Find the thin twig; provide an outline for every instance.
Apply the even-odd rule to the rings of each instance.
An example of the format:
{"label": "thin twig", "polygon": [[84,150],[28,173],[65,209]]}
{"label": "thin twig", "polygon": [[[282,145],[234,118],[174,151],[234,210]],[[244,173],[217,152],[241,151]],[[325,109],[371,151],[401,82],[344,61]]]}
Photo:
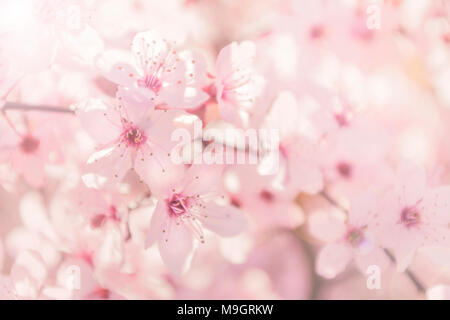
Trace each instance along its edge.
{"label": "thin twig", "polygon": [[32,111],[53,112],[66,113],[73,114],[75,113],[72,109],[64,107],[57,106],[41,105],[31,105],[19,103],[10,102],[6,102],[2,109],[3,110],[11,110]]}

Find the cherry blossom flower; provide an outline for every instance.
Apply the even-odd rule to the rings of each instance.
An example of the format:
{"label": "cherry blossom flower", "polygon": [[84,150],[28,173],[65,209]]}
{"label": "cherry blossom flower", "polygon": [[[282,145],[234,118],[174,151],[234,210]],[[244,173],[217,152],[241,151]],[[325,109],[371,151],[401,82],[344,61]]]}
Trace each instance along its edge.
{"label": "cherry blossom flower", "polygon": [[[281,92],[268,113],[264,121],[262,128],[267,130],[276,129],[279,136],[279,143],[278,150],[271,150],[276,152],[275,156],[279,155],[280,161],[279,175],[281,175],[282,182],[288,192],[293,192],[297,194],[301,192],[316,193],[323,188],[323,180],[321,171],[318,165],[319,154],[314,142],[313,138],[308,136],[308,121],[305,114],[302,114],[295,97],[291,92]],[[269,153],[268,157],[272,156]]]}
{"label": "cherry blossom flower", "polygon": [[423,246],[448,246],[450,240],[448,226],[449,194],[450,190],[449,186],[429,187],[426,182],[426,176],[423,169],[414,165],[404,164],[399,168],[394,185],[387,188],[370,212],[374,233],[378,242],[385,247],[393,250],[397,263],[398,269],[402,271],[406,269],[413,259],[416,249]]}
{"label": "cherry blossom flower", "polygon": [[174,147],[178,143],[171,140],[171,133],[177,128],[189,129],[195,118],[177,110],[153,110],[152,105],[147,105],[146,100],[126,89],[122,89],[118,91],[116,104],[107,104],[99,100],[92,99],[78,105],[77,114],[83,126],[98,143],[101,150],[92,155],[88,162],[92,164],[92,170],[108,182],[120,182],[130,169],[134,169],[141,179],[149,185],[152,189],[164,184],[163,180],[165,176],[167,179],[179,169],[171,160],[171,152],[178,152]]}
{"label": "cherry blossom flower", "polygon": [[118,63],[112,67],[107,74],[107,78],[116,83],[131,90],[142,93],[149,101],[162,108],[173,108],[192,109],[199,106],[208,99],[208,95],[200,89],[204,86],[204,82],[206,75],[206,68],[200,55],[186,51],[178,53],[176,49],[176,43],[163,38],[153,31],[138,33],[134,38],[131,47],[134,58],[134,66],[122,63]]}
{"label": "cherry blossom flower", "polygon": [[129,237],[128,222],[128,208],[124,208],[119,194],[115,194],[112,198],[110,193],[105,193],[101,191],[86,187],[85,185],[81,185],[77,188],[70,191],[69,199],[71,200],[67,206],[74,209],[70,210],[76,215],[82,214],[86,218],[92,229],[103,229],[110,230],[110,223],[119,229],[123,239],[127,239]]}
{"label": "cherry blossom flower", "polygon": [[256,165],[236,165],[226,170],[224,177],[224,185],[233,205],[248,213],[253,226],[258,230],[266,230],[275,227],[289,228],[293,229],[300,226],[304,221],[304,216],[300,207],[294,203],[296,195],[279,189],[271,176],[263,176],[259,174]]}
{"label": "cherry blossom flower", "polygon": [[[54,135],[54,128],[39,125],[44,118],[50,119],[53,117],[43,117],[40,115],[28,115],[23,121],[19,121],[15,116],[1,122],[2,138],[0,144],[2,151],[2,156],[0,161],[10,163],[13,168],[17,173],[22,175],[29,184],[34,187],[39,187],[44,184],[46,175],[45,171],[46,165],[52,162],[56,162],[61,161],[61,153],[60,142]],[[60,120],[61,124],[65,122]]]}
{"label": "cherry blossom flower", "polygon": [[241,211],[232,206],[221,205],[216,201],[222,198],[215,188],[219,185],[221,170],[215,166],[200,166],[193,165],[179,180],[172,184],[172,188],[164,193],[156,195],[159,200],[152,217],[150,227],[146,241],[146,247],[156,243],[162,258],[172,272],[179,274],[187,269],[194,247],[194,239],[201,243],[205,241],[203,227],[223,237],[229,237],[237,235],[245,229],[246,221]]}
{"label": "cherry blossom flower", "polygon": [[[329,243],[322,247],[316,258],[316,267],[317,273],[326,278],[333,278],[343,271],[353,259],[358,267],[364,274],[369,266],[375,265],[383,269],[387,268],[390,262],[383,249],[376,241],[370,227],[370,212],[367,211],[368,205],[373,199],[364,194],[351,201],[351,207],[346,221],[341,219],[333,218],[333,229],[337,231],[334,236],[335,241]],[[326,232],[327,229],[322,225],[322,231]]]}
{"label": "cherry blossom flower", "polygon": [[222,49],[218,55],[216,64],[217,74],[215,82],[216,92],[217,90],[216,98],[218,103],[220,114],[223,119],[232,123],[240,127],[246,127],[249,123],[252,115],[255,111],[257,99],[263,87],[264,80],[254,72],[252,64],[256,53],[256,48],[253,42],[245,41],[240,43],[234,42]]}
{"label": "cherry blossom flower", "polygon": [[8,277],[1,276],[0,281],[0,296],[2,300],[22,300],[37,299],[40,295],[40,291],[46,280],[48,275],[48,271],[39,254],[32,251],[23,251],[16,259],[11,269],[11,271]]}
{"label": "cherry blossom flower", "polygon": [[[375,121],[364,116],[356,115],[350,120],[346,120],[338,116],[338,121],[343,121],[340,127],[334,131],[329,132],[323,140],[319,148],[319,161],[329,192],[334,194],[335,198],[343,196],[349,197],[363,189],[374,184],[376,181],[381,184],[390,179],[390,169],[385,164],[384,160],[387,158],[389,149],[391,147],[388,134],[386,129]],[[361,152],[361,148],[365,148],[365,153]]]}

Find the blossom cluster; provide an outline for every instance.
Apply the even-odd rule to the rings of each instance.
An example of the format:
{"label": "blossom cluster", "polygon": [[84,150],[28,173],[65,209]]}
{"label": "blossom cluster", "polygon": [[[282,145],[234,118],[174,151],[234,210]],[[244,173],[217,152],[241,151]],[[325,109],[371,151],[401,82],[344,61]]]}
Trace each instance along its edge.
{"label": "blossom cluster", "polygon": [[450,3],[445,0],[163,0],[9,0],[0,1],[0,299],[375,299],[450,299],[450,128]]}

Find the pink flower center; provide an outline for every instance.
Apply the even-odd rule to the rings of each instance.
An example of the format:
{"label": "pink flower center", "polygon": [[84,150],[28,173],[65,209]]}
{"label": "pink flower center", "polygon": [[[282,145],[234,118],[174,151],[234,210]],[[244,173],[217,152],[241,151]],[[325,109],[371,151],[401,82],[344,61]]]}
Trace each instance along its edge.
{"label": "pink flower center", "polygon": [[189,201],[190,197],[183,196],[179,194],[174,194],[171,199],[167,202],[167,204],[169,208],[169,215],[173,217],[178,217],[183,215],[188,211],[189,207]]}
{"label": "pink flower center", "polygon": [[340,162],[336,167],[336,169],[340,175],[344,178],[350,178],[352,174],[352,167],[349,163],[345,162]]}
{"label": "pink flower center", "polygon": [[265,190],[264,190],[260,192],[260,197],[266,202],[273,202],[275,197],[274,194],[269,191]]}
{"label": "pink flower center", "polygon": [[349,125],[350,124],[351,114],[348,112],[341,111],[334,114],[334,117],[340,128],[341,127],[345,127]]}
{"label": "pink flower center", "polygon": [[408,228],[408,229],[417,225],[420,224],[420,213],[413,207],[405,207],[402,211],[401,213],[400,222]]}
{"label": "pink flower center", "polygon": [[96,214],[91,220],[91,225],[94,229],[95,228],[101,227],[106,220],[107,218],[111,219],[115,221],[120,221],[120,216],[119,216],[117,208],[115,206],[111,205],[108,211],[109,212]]}
{"label": "pink flower center", "polygon": [[285,142],[281,142],[279,145],[279,151],[281,155],[285,158],[288,158],[289,156],[289,148],[288,143]]}
{"label": "pink flower center", "polygon": [[354,247],[358,247],[362,245],[363,244],[365,240],[364,233],[361,229],[357,228],[356,228],[349,230],[346,236],[346,240]]}
{"label": "pink flower center", "polygon": [[309,33],[311,39],[315,40],[320,38],[324,35],[325,31],[323,26],[319,25],[314,25],[316,26],[312,26]]}
{"label": "pink flower center", "polygon": [[34,152],[39,148],[40,142],[39,140],[35,138],[30,135],[27,135],[23,137],[23,138],[20,145],[21,150],[25,153],[30,154]]}
{"label": "pink flower center", "polygon": [[162,84],[158,77],[151,75],[146,75],[144,79],[139,79],[137,82],[140,87],[146,88],[151,90],[156,93],[159,91],[162,86]]}
{"label": "pink flower center", "polygon": [[241,201],[237,198],[236,197],[232,197],[231,200],[231,205],[236,206],[234,207],[240,208],[242,205]]}
{"label": "pink flower center", "polygon": [[102,226],[106,219],[106,215],[102,214],[97,214],[92,218],[90,222],[91,222],[91,227],[94,228],[98,228]]}
{"label": "pink flower center", "polygon": [[131,127],[126,128],[122,135],[123,136],[123,140],[128,146],[137,147],[138,147],[145,143],[147,139],[143,131],[142,131],[137,127],[133,126],[129,126]]}

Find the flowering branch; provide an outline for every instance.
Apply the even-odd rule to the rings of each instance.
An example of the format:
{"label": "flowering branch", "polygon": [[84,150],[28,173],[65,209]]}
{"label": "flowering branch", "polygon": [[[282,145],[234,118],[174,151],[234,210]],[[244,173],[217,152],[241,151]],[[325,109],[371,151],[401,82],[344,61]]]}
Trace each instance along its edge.
{"label": "flowering branch", "polygon": [[[410,269],[405,269],[405,273],[410,279],[413,283],[419,292],[425,293],[426,289],[425,287],[418,278]],[[323,191],[319,194],[332,205],[348,215],[348,210],[341,205],[334,199],[325,191]],[[392,263],[396,264],[396,260],[394,256],[388,249],[384,248],[383,250],[386,255]]]}

